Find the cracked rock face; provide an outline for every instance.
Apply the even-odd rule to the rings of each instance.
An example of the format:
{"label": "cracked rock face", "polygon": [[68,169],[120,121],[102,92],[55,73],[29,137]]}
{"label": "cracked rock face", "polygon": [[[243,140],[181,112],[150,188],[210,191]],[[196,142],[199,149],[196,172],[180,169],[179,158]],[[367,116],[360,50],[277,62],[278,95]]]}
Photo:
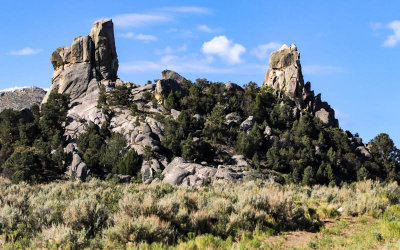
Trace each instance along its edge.
{"label": "cracked rock face", "polygon": [[[269,60],[269,68],[265,76],[264,85],[274,89],[293,100],[296,104],[299,111],[304,112],[308,112],[320,118],[323,123],[329,126],[338,127],[338,121],[335,117],[335,113],[328,103],[321,101],[321,95],[319,94],[315,96],[313,91],[311,89],[311,85],[309,82],[305,83],[304,82],[300,61],[300,54],[297,48],[293,43],[291,46],[284,45],[279,49],[271,54]],[[297,109],[294,115],[297,119]]]}
{"label": "cracked rock face", "polygon": [[287,95],[292,98],[294,98],[301,94],[301,89],[304,85],[300,62],[300,54],[297,50],[297,47],[293,44],[289,47],[286,45],[282,46],[278,51],[273,52],[270,56],[269,65],[270,69],[266,73],[264,84],[273,88],[283,91]]}
{"label": "cracked rock face", "polygon": [[[52,91],[69,94],[70,98],[70,106],[65,124],[65,135],[72,144],[79,134],[83,132],[86,122],[90,121],[100,125],[108,119],[107,115],[103,114],[97,106],[98,99],[101,82],[105,81],[112,82],[117,81],[118,60],[115,45],[113,24],[111,19],[97,21],[93,26],[89,35],[76,37],[70,46],[60,47],[53,52],[50,59],[54,69],[52,80],[52,86],[43,99],[42,103],[46,103],[49,96]],[[77,152],[76,147],[70,147],[69,152],[72,157],[67,175],[75,174],[79,178],[84,178],[87,174],[86,166],[81,160]]]}
{"label": "cracked rock face", "polygon": [[[118,61],[115,45],[113,25],[111,19],[96,21],[89,35],[77,37],[73,41],[72,45],[58,48],[53,52],[50,59],[54,69],[54,73],[52,79],[52,85],[49,92],[43,99],[43,104],[47,101],[49,94],[53,91],[70,94],[71,102],[80,102],[88,92],[95,91],[99,89],[99,83],[96,81],[105,80],[115,81],[117,79]],[[94,78],[95,83],[91,83]]]}

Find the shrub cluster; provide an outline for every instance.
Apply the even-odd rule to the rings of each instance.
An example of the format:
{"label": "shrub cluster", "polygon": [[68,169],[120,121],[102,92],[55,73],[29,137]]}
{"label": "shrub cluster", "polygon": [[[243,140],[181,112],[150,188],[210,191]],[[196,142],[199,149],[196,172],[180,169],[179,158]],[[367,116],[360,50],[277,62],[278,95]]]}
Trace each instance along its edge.
{"label": "shrub cluster", "polygon": [[199,241],[208,239],[220,244],[227,244],[235,239],[241,239],[275,234],[287,230],[317,230],[321,225],[318,216],[357,215],[369,214],[378,217],[382,216],[393,224],[398,223],[398,208],[390,206],[395,205],[392,194],[399,195],[400,190],[396,184],[380,184],[376,182],[366,181],[342,187],[315,186],[314,190],[304,186],[271,184],[259,182],[249,182],[242,184],[227,184],[195,189],[171,186],[167,184],[148,185],[122,184],[94,179],[87,182],[62,182],[36,185],[20,184],[12,184],[5,179],[0,179],[0,248],[57,248],[61,247],[74,248],[123,248],[127,246],[137,247],[149,244],[173,245],[183,241],[190,244],[197,235]]}

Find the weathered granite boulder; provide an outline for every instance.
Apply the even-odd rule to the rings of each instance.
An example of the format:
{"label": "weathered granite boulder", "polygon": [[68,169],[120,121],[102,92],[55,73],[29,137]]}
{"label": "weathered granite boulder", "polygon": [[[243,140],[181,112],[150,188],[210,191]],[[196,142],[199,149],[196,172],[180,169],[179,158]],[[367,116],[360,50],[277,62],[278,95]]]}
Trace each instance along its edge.
{"label": "weathered granite boulder", "polygon": [[271,127],[267,125],[265,128],[264,133],[263,131],[264,136],[268,137],[272,135],[272,131]]}
{"label": "weathered granite boulder", "polygon": [[237,84],[235,83],[233,83],[229,81],[229,82],[226,83],[225,86],[224,85],[226,91],[243,91],[243,88]]}
{"label": "weathered granite boulder", "polygon": [[243,167],[248,166],[248,164],[246,158],[242,155],[235,155],[231,157],[233,158],[232,159],[235,166]]}
{"label": "weathered granite boulder", "polygon": [[171,114],[172,118],[176,120],[179,116],[181,113],[182,112],[174,109],[171,109]]}
{"label": "weathered granite boulder", "polygon": [[367,158],[371,158],[372,157],[370,152],[366,146],[358,146],[356,149],[356,151],[362,155]]}
{"label": "weathered granite boulder", "polygon": [[187,176],[190,175],[190,172],[184,168],[183,164],[186,164],[186,162],[183,158],[177,157],[168,165],[162,173],[164,177],[163,181],[172,185],[178,185],[182,184],[183,179]]}
{"label": "weathered granite boulder", "polygon": [[225,124],[229,126],[236,125],[238,125],[241,119],[240,115],[238,113],[234,112],[230,113],[225,116]]}
{"label": "weathered granite boulder", "polygon": [[255,123],[254,118],[253,116],[249,116],[247,119],[240,124],[240,130],[247,132],[247,131],[251,130],[254,124]]}
{"label": "weathered granite boulder", "polygon": [[162,174],[164,177],[163,182],[169,183],[173,185],[194,186],[200,186],[203,182],[207,180],[211,180],[217,171],[217,169],[212,167],[206,166],[199,164],[187,162],[186,160],[180,157],[176,157],[165,169]]}
{"label": "weathered granite boulder", "polygon": [[150,162],[146,161],[145,160],[142,164],[141,171],[142,175],[142,179],[143,183],[148,184],[150,184],[153,180],[153,173],[152,169],[150,165]]}
{"label": "weathered granite boulder", "polygon": [[75,177],[80,179],[84,179],[86,178],[88,174],[88,170],[87,166],[77,152],[77,148],[76,144],[71,143],[67,145],[67,146],[64,150],[65,152],[71,156],[70,164],[67,166],[67,170],[66,175],[70,177]]}
{"label": "weathered granite boulder", "polygon": [[175,81],[179,84],[181,85],[185,83],[187,80],[179,74],[171,70],[170,70],[167,69],[161,72],[162,78],[162,79],[166,80],[170,79]]}
{"label": "weathered granite boulder", "polygon": [[246,176],[246,174],[244,170],[244,167],[230,166],[221,166],[223,165],[219,166],[217,171],[213,177],[213,183],[232,183],[243,182]]}

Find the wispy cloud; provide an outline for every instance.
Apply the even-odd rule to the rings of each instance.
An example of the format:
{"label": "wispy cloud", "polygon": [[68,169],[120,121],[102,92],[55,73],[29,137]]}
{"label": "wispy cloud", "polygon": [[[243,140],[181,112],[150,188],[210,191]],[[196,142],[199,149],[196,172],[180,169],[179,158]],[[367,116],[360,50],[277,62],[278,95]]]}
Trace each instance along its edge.
{"label": "wispy cloud", "polygon": [[182,6],[178,7],[168,7],[160,8],[159,10],[171,12],[185,13],[200,14],[211,14],[212,12],[212,10],[211,9],[197,6]]}
{"label": "wispy cloud", "polygon": [[20,50],[12,51],[8,53],[9,55],[20,56],[32,55],[40,53],[43,50],[41,49],[34,49],[30,47],[25,47],[27,48],[24,48]]}
{"label": "wispy cloud", "polygon": [[170,69],[180,73],[189,73],[212,74],[237,74],[241,75],[254,74],[263,74],[266,69],[266,65],[252,64],[230,65],[223,67],[216,66],[206,57],[202,57],[198,55],[182,56],[178,56],[170,54],[161,57],[159,60],[151,61],[136,61],[124,63],[120,63],[119,70],[124,73],[153,72],[159,72],[165,69]]}
{"label": "wispy cloud", "polygon": [[213,38],[213,39],[209,41],[204,43],[202,47],[202,52],[207,55],[211,56],[216,55],[220,57],[225,61],[230,64],[236,64],[241,63],[241,56],[246,50],[246,49],[243,45],[234,43],[225,36],[218,36]]}
{"label": "wispy cloud", "polygon": [[222,31],[222,29],[220,28],[212,28],[206,25],[198,25],[197,28],[197,30],[208,33],[217,33]]}
{"label": "wispy cloud", "polygon": [[252,49],[250,53],[252,55],[256,57],[261,60],[263,60],[267,59],[270,51],[273,51],[279,49],[282,45],[281,43],[275,42],[268,42],[270,43],[260,45],[255,48]]}
{"label": "wispy cloud", "polygon": [[175,53],[179,53],[186,52],[188,48],[187,44],[183,44],[182,46],[174,47],[168,46],[163,49],[156,49],[155,52],[156,55],[163,55]]}
{"label": "wispy cloud", "polygon": [[154,41],[158,39],[157,37],[153,35],[137,34],[136,34],[132,32],[128,32],[126,33],[121,33],[117,35],[118,37],[132,39],[146,41]]}
{"label": "wispy cloud", "polygon": [[167,7],[150,10],[148,13],[128,13],[116,15],[112,17],[115,26],[120,27],[139,27],[154,24],[164,23],[173,21],[178,13],[189,14],[210,14],[212,13],[211,9],[195,6],[181,6],[179,7]]}
{"label": "wispy cloud", "polygon": [[392,34],[384,41],[383,46],[388,47],[393,47],[400,43],[400,21],[396,20],[394,21],[393,21],[388,24],[387,23],[387,28],[391,29],[393,32],[393,34]]}
{"label": "wispy cloud", "polygon": [[187,29],[186,29],[171,28],[166,31],[168,33],[173,33],[174,35],[174,37],[186,38],[190,38],[195,37],[195,35],[191,30]]}
{"label": "wispy cloud", "polygon": [[112,18],[115,25],[121,27],[136,27],[143,26],[151,24],[167,22],[171,21],[174,19],[170,16],[165,14],[144,14],[133,13],[129,14],[125,14],[117,15],[113,17]]}
{"label": "wispy cloud", "polygon": [[376,32],[377,31],[384,29],[388,29],[392,31],[392,34],[389,35],[382,44],[382,46],[387,47],[393,47],[400,43],[400,20],[394,20],[386,24],[379,22],[370,23],[370,26],[372,30]]}
{"label": "wispy cloud", "polygon": [[139,40],[148,41],[153,41],[157,40],[157,37],[153,35],[139,34],[137,35],[136,35],[135,39]]}
{"label": "wispy cloud", "polygon": [[317,75],[328,74],[333,73],[344,72],[344,69],[340,67],[323,65],[303,65],[302,68],[303,73],[313,75]]}

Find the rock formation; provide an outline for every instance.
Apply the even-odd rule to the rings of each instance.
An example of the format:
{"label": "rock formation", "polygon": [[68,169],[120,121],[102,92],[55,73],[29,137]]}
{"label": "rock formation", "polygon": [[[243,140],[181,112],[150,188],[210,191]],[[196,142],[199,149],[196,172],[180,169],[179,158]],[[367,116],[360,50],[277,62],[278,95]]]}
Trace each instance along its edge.
{"label": "rock formation", "polygon": [[58,48],[53,52],[50,59],[54,69],[51,88],[44,98],[42,103],[46,103],[49,95],[52,91],[69,94],[71,102],[65,125],[66,135],[70,143],[65,151],[71,155],[72,160],[68,172],[70,174],[76,173],[78,177],[86,177],[86,166],[77,153],[77,147],[74,140],[84,129],[87,120],[100,125],[108,119],[97,107],[97,102],[101,84],[108,84],[120,81],[117,79],[118,61],[115,45],[113,24],[111,19],[97,21],[94,25],[89,36],[84,36],[76,37],[73,41],[72,45]]}
{"label": "rock formation", "polygon": [[[252,175],[249,165],[250,161],[243,156],[228,148],[219,148],[224,155],[224,161],[216,159],[211,162],[191,163],[180,157],[173,159],[168,158],[161,141],[164,136],[164,119],[156,120],[157,116],[169,117],[176,120],[182,111],[171,109],[166,109],[163,104],[171,91],[181,91],[184,97],[188,88],[188,81],[182,76],[172,70],[165,70],[161,73],[162,79],[153,84],[141,86],[129,83],[130,91],[129,104],[134,105],[138,112],[131,112],[129,106],[108,105],[106,113],[98,107],[98,101],[101,85],[105,86],[105,94],[113,94],[116,85],[129,84],[117,78],[118,62],[114,39],[113,24],[111,20],[103,20],[95,23],[89,35],[75,38],[71,46],[61,47],[55,50],[51,56],[51,60],[54,70],[50,92],[66,93],[70,95],[71,101],[65,124],[65,137],[68,143],[64,150],[69,154],[70,158],[67,174],[76,176],[83,179],[90,174],[85,163],[78,154],[76,139],[88,123],[92,122],[99,126],[107,124],[109,130],[123,135],[128,143],[125,150],[133,149],[140,155],[144,155],[149,147],[153,154],[142,163],[141,170],[143,182],[148,184],[163,181],[176,185],[199,186],[204,183],[233,182],[240,182]],[[326,125],[338,127],[338,123],[334,116],[334,111],[326,102],[322,102],[320,95],[315,95],[310,89],[310,83],[304,83],[300,62],[300,55],[295,45],[285,46],[270,55],[270,68],[267,72],[264,85],[273,88],[279,95],[292,99],[296,104],[292,111],[297,117],[307,112],[319,117]],[[237,111],[226,115],[224,123],[247,133],[255,125],[254,116],[242,117]],[[229,82],[223,86],[225,92],[245,91],[239,85]],[[263,135],[267,141],[273,139],[273,129],[266,125]],[[367,151],[362,143],[357,143],[360,153],[368,157]],[[203,120],[208,118],[195,114],[196,119]],[[120,176],[124,181],[129,180],[130,176]],[[156,98],[158,102],[151,101],[152,96]],[[48,93],[42,102],[47,101]],[[105,170],[100,172],[107,174]]]}
{"label": "rock formation", "polygon": [[321,95],[314,96],[314,91],[311,91],[311,85],[308,81],[305,85],[304,82],[300,61],[300,54],[297,49],[296,45],[292,44],[289,48],[286,44],[279,49],[271,54],[269,60],[269,68],[265,76],[264,85],[272,88],[284,95],[295,101],[298,109],[302,112],[309,112],[321,119],[322,122],[330,126],[338,127],[338,121],[335,117],[335,113],[328,103],[321,101]]}
{"label": "rock formation", "polygon": [[82,99],[89,93],[99,88],[99,81],[104,80],[115,81],[117,78],[118,62],[115,44],[113,26],[111,19],[96,21],[89,35],[81,37],[76,37],[71,46],[57,48],[51,55],[51,62],[54,69],[54,73],[52,79],[52,85],[49,92],[42,102],[46,102],[49,94],[54,90],[60,93],[69,93],[72,102],[82,102]]}
{"label": "rock formation", "polygon": [[[114,41],[113,24],[111,20],[103,20],[95,23],[89,36],[75,38],[71,46],[61,47],[55,50],[51,56],[51,60],[54,70],[50,92],[55,91],[69,94],[71,101],[65,124],[65,134],[68,144],[64,151],[70,155],[68,170],[66,174],[83,179],[90,174],[86,165],[78,153],[76,139],[88,123],[92,122],[99,126],[106,122],[109,130],[123,135],[128,143],[126,150],[133,149],[141,155],[145,153],[145,147],[150,147],[153,153],[153,158],[143,162],[141,170],[144,184],[156,183],[161,180],[154,177],[156,171],[163,171],[164,181],[169,183],[183,185],[198,186],[208,179],[215,182],[228,181],[236,182],[244,179],[247,173],[244,169],[247,163],[243,156],[236,156],[240,163],[232,157],[231,165],[219,167],[190,163],[180,157],[170,162],[161,149],[161,140],[164,135],[164,124],[151,117],[156,114],[169,115],[176,118],[180,112],[176,110],[167,111],[162,104],[165,99],[171,91],[182,91],[187,80],[176,72],[169,70],[165,70],[161,73],[162,79],[155,84],[149,84],[142,86],[131,84],[132,88],[130,101],[136,105],[142,115],[133,115],[128,107],[110,107],[110,113],[105,113],[97,107],[98,98],[101,84],[105,86],[106,93],[112,93],[116,85],[128,84],[117,78],[118,62]],[[158,99],[159,104],[155,106],[147,97],[149,93]],[[120,176],[125,180],[130,176]],[[42,101],[47,102],[48,95]]]}
{"label": "rock formation", "polygon": [[162,78],[162,79],[157,81],[155,92],[155,97],[161,104],[166,99],[171,91],[182,91],[182,87],[187,80],[176,72],[169,70],[165,70],[161,72]]}

